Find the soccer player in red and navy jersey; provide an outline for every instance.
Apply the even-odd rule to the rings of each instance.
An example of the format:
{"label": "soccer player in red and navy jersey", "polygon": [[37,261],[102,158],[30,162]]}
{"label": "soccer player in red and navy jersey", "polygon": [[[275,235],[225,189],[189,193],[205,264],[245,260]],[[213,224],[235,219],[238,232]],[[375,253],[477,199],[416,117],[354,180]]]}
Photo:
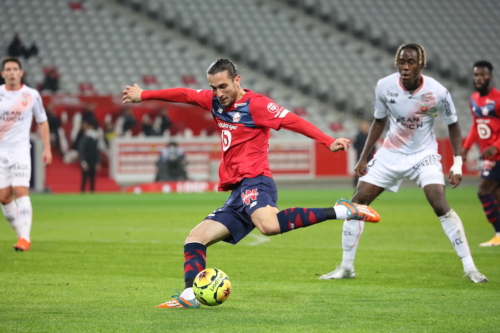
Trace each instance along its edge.
{"label": "soccer player in red and navy jersey", "polygon": [[269,165],[267,149],[270,136],[270,129],[278,130],[282,128],[300,133],[321,143],[332,151],[347,150],[350,145],[350,140],[343,138],[334,139],[326,135],[313,125],[292,113],[268,98],[241,87],[241,77],[238,73],[235,65],[228,59],[219,59],[209,66],[207,76],[211,90],[195,90],[184,88],[175,88],[152,91],[144,91],[137,85],[127,86],[123,93],[123,103],[138,103],[144,100],[160,100],[197,105],[211,112],[220,132],[222,157],[219,172],[219,191],[232,191],[230,196],[223,206],[207,216],[201,223],[192,230],[186,239],[184,249],[184,268],[185,290],[171,300],[158,306],[162,308],[198,308],[199,304],[194,295],[192,287],[195,276],[206,267],[206,253],[207,247],[220,241],[236,244],[256,227],[264,235],[275,235],[331,219],[348,219],[378,222],[380,218],[377,212],[369,207],[352,203],[344,199],[339,199],[334,207],[326,208],[291,208],[280,211],[277,207],[277,192]]}
{"label": "soccer player in red and navy jersey", "polygon": [[476,91],[471,95],[470,102],[470,108],[473,120],[469,134],[463,146],[462,153],[462,157],[465,162],[469,150],[474,143],[478,143],[480,150],[483,163],[481,174],[481,179],[478,190],[478,196],[481,202],[487,218],[492,225],[496,234],[491,240],[480,244],[483,247],[500,245],[500,210],[499,201],[500,197],[498,194],[500,190],[500,91],[492,87],[493,71],[492,63],[482,60],[477,62],[473,66],[473,81]]}

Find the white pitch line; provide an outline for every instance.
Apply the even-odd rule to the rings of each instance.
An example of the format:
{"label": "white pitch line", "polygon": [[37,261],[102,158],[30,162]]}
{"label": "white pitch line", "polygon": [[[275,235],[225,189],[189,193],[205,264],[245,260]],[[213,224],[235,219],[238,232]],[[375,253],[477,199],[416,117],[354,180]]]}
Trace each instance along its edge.
{"label": "white pitch line", "polygon": [[267,237],[262,235],[253,234],[251,234],[248,236],[255,238],[255,241],[247,244],[247,245],[252,246],[256,246],[262,244],[266,242],[268,242],[271,240]]}

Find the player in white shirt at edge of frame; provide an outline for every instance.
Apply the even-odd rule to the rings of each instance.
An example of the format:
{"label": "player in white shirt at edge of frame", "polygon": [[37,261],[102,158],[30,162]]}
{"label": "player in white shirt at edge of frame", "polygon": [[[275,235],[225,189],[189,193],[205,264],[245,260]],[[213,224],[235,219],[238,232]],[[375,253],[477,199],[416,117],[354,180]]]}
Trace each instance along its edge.
{"label": "player in white shirt at edge of frame", "polygon": [[[376,97],[374,119],[362,154],[355,167],[356,174],[360,178],[352,202],[369,205],[385,190],[396,193],[404,177],[413,180],[423,190],[428,201],[440,221],[445,232],[462,262],[465,274],[474,283],[487,282],[487,278],[477,270],[472,258],[462,222],[457,214],[449,205],[445,196],[445,182],[437,143],[433,129],[434,119],[439,115],[447,126],[454,156],[454,163],[449,172],[448,179],[455,189],[462,180],[461,133],[454,104],[447,89],[434,79],[420,73],[426,65],[426,54],[424,48],[417,44],[402,44],[395,55],[395,66],[399,71],[378,81],[375,91]],[[342,237],[343,256],[341,264],[335,270],[320,277],[320,279],[339,279],[355,277],[354,262],[359,240],[364,228],[364,221],[344,221]],[[389,118],[390,124],[383,146],[369,162],[366,157],[382,134]]]}
{"label": "player in white shirt at edge of frame", "polygon": [[37,91],[23,84],[20,80],[24,74],[20,60],[14,57],[3,58],[1,65],[1,75],[5,80],[5,84],[0,86],[0,200],[3,214],[16,233],[19,241],[13,246],[16,251],[26,251],[30,249],[31,245],[30,235],[32,222],[32,207],[29,195],[29,189],[31,174],[31,163],[29,135],[33,116],[35,117],[44,146],[42,158],[44,165],[50,164],[52,159],[49,128],[46,113],[43,107],[41,96]]}

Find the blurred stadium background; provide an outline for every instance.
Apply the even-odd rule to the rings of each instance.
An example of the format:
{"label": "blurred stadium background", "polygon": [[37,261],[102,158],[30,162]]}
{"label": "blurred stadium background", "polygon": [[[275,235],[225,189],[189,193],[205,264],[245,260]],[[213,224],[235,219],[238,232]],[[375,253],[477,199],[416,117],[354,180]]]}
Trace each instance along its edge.
{"label": "blurred stadium background", "polygon": [[[101,147],[104,163],[97,182],[97,191],[118,191],[122,186],[154,180],[156,160],[163,146],[171,140],[178,141],[185,151],[190,179],[207,182],[199,188],[210,189],[217,177],[218,137],[210,115],[195,108],[166,104],[173,126],[160,136],[146,137],[141,125],[157,117],[162,104],[151,102],[131,107],[138,124],[123,133],[116,123],[123,111],[121,92],[127,84],[137,83],[145,89],[185,86],[196,89],[207,88],[205,71],[209,64],[217,58],[226,57],[235,61],[242,75],[244,86],[268,96],[285,107],[310,121],[330,136],[354,138],[360,119],[371,120],[373,109],[373,91],[377,80],[393,72],[394,53],[400,44],[410,42],[421,43],[428,51],[428,67],[423,73],[437,79],[450,90],[457,108],[463,136],[467,135],[470,125],[468,99],[472,91],[471,79],[472,63],[485,58],[500,67],[500,26],[497,0],[458,0],[405,2],[398,0],[224,0],[95,0],[79,1],[57,0],[1,0],[0,31],[3,44],[1,51],[6,55],[9,44],[16,33],[25,45],[37,44],[38,55],[24,60],[27,85],[40,88],[48,71],[56,71],[60,86],[56,92],[41,90],[46,107],[53,109],[61,124],[53,165],[46,169],[45,186],[55,192],[73,192],[79,190],[80,175],[77,160],[71,149],[81,124],[82,113],[88,105],[93,105],[102,138],[116,136],[108,146],[102,139]],[[356,157],[341,154],[334,159],[325,150],[290,132],[274,132],[270,157],[277,178],[314,179],[325,177],[348,178]],[[446,138],[448,129],[438,120],[435,129],[441,139],[445,169],[449,164],[450,151]],[[474,159],[466,167],[466,173],[474,175]],[[162,191],[177,190],[167,186]],[[134,190],[149,190],[145,186]]]}

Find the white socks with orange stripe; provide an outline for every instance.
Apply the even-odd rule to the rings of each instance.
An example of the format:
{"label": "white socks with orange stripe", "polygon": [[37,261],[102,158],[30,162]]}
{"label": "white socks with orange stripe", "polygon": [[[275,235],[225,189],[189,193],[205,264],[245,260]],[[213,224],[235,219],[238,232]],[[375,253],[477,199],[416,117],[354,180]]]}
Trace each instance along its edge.
{"label": "white socks with orange stripe", "polygon": [[10,203],[5,205],[2,205],[2,211],[4,216],[16,233],[18,238],[20,235],[19,214],[18,208],[14,200]]}
{"label": "white socks with orange stripe", "polygon": [[444,231],[448,237],[454,247],[457,254],[461,259],[466,273],[475,268],[475,266],[471,255],[469,246],[466,237],[463,225],[459,217],[452,208],[446,215],[438,217],[441,221]]}
{"label": "white socks with orange stripe", "polygon": [[29,196],[24,196],[15,200],[18,208],[19,213],[18,224],[19,231],[18,236],[30,242],[30,234],[32,223],[32,205]]}
{"label": "white socks with orange stripe", "polygon": [[359,243],[359,239],[364,229],[364,221],[351,220],[349,221],[345,220],[343,226],[342,243],[343,253],[343,257],[341,267],[348,270],[354,270],[354,262],[358,245]]}

